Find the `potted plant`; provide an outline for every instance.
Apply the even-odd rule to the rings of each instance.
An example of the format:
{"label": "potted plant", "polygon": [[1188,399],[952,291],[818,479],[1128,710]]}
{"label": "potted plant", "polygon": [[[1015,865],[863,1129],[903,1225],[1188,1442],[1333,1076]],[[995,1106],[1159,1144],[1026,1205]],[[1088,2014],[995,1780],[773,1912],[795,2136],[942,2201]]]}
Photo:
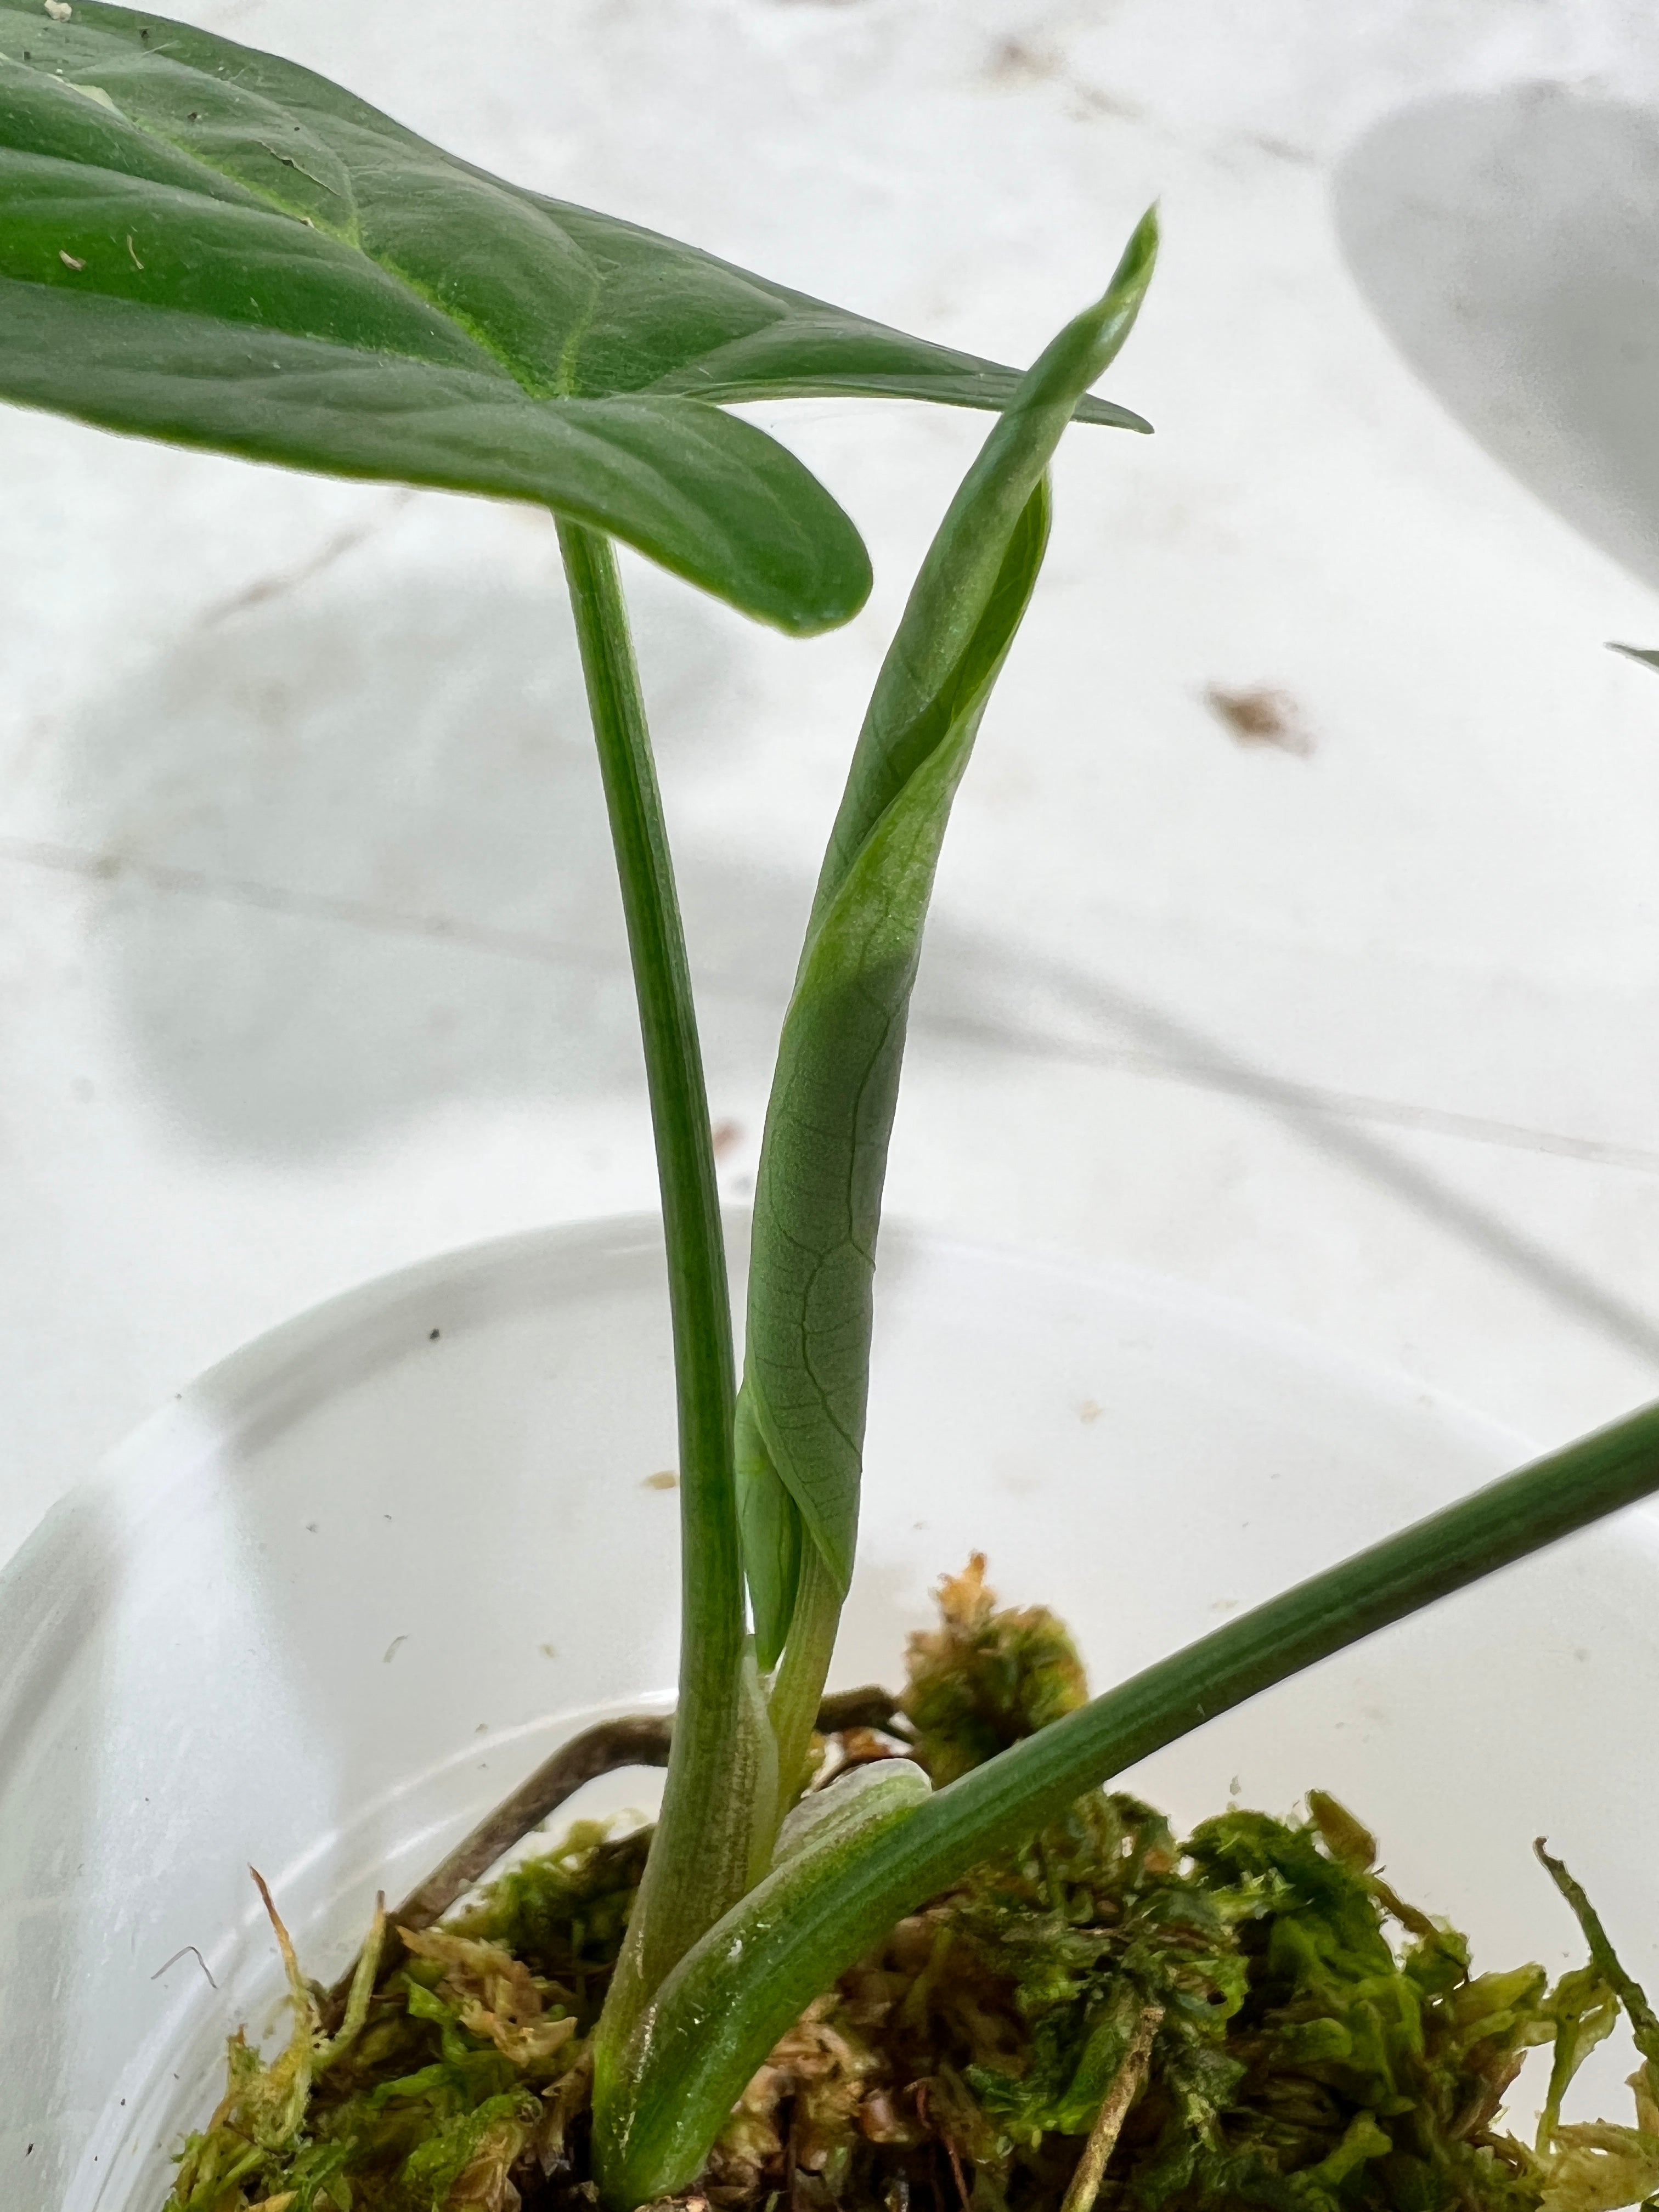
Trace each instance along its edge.
{"label": "potted plant", "polygon": [[[1659,2181],[1659,2072],[1641,2077],[1638,2127],[1580,2142],[1559,2124],[1559,2089],[1622,2005],[1656,2069],[1659,2029],[1565,1870],[1593,1962],[1568,1984],[1474,1978],[1455,1938],[1391,1894],[1358,1823],[1322,1800],[1303,1826],[1212,1829],[1177,1858],[1152,1814],[1101,1790],[1145,1753],[1331,1654],[1659,1487],[1659,1412],[1641,1413],[1328,1569],[1091,1700],[1058,1623],[997,1612],[972,1573],[948,1590],[945,1628],[919,1651],[908,1698],[913,1758],[855,1752],[845,1739],[870,1719],[823,1708],[824,1682],[854,1564],[882,1187],[911,991],[940,842],[984,710],[1038,578],[1048,525],[1048,465],[1070,422],[1146,427],[1090,392],[1128,336],[1153,270],[1156,222],[1142,219],[1107,290],[1021,375],[903,337],[630,227],[513,188],[447,157],[307,71],[156,16],[89,0],[0,5],[0,395],[106,427],[283,464],[526,500],[553,510],[568,580],[628,924],[659,1159],[679,1415],[683,1648],[662,1808],[647,1852],[623,1868],[598,1846],[552,1875],[568,1918],[621,1898],[593,2016],[557,2000],[502,1938],[522,1893],[462,1933],[380,1920],[332,2002],[307,1985],[289,1952],[294,2033],[275,2059],[235,2045],[226,2102],[184,2157],[175,2200],[191,2212],[508,2204],[533,2151],[546,2185],[623,2212],[669,2197],[763,2202],[778,2158],[774,2109],[744,2103],[770,2054],[919,1913],[954,1899],[927,1956],[887,1966],[918,2014],[958,1931],[996,1916],[1005,1983],[1023,1930],[1046,1929],[1037,1966],[1088,1985],[1060,2101],[1040,2106],[1034,2044],[968,2102],[1034,2152],[1022,2186],[1087,2212],[1133,2108],[1156,2075],[1164,2106],[1139,2202],[1622,2203]],[[852,617],[870,582],[856,530],[804,468],[720,402],[805,392],[890,393],[994,410],[998,418],[925,558],[859,736],[784,1024],[757,1185],[742,1380],[737,1372],[706,1101],[667,842],[611,539],[617,538],[757,618],[805,635]],[[1352,2014],[1271,2021],[1307,2082],[1348,2100],[1316,2158],[1252,2138],[1247,2158],[1223,2124],[1248,2063],[1212,2031],[1263,2001],[1245,1924],[1292,1948],[1319,1896],[1349,1953]],[[963,2203],[998,2203],[998,2151],[960,2161],[958,2139],[920,2106],[883,2121],[860,2089],[862,2141],[894,2145],[889,2205],[916,2139],[946,2142]],[[1487,2138],[1511,2058],[1553,2039],[1557,2076],[1536,2154],[1510,2156]],[[1401,2090],[1387,2033],[1362,2092],[1355,2036],[1388,2008],[1455,2110]],[[377,2036],[379,2075],[352,2083],[356,2116],[426,2114],[414,2135],[316,2127],[326,2077],[361,2069]],[[840,1735],[846,1776],[809,1792],[821,1723]],[[407,2021],[437,2039],[429,2066],[399,2074]],[[1111,1929],[1182,1929],[1133,1954]],[[1402,1961],[1378,1932],[1389,1916],[1415,1947]],[[1097,1936],[1085,1971],[1064,1939],[1085,1925]],[[859,2066],[839,2048],[829,2069],[844,2093]],[[983,1742],[950,1723],[995,1711]]]}

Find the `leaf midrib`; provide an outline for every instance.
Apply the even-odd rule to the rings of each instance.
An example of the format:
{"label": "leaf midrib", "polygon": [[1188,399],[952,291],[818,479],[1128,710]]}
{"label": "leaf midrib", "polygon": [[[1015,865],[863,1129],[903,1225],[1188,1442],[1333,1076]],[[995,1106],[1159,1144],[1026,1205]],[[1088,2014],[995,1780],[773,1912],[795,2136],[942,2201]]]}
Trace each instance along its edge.
{"label": "leaf midrib", "polygon": [[[259,186],[204,157],[200,149],[149,122],[132,116],[111,93],[108,96],[123,125],[147,142],[172,151],[208,175],[220,179],[260,210],[317,235],[330,237],[392,281],[472,344],[532,402],[574,398],[575,355],[597,310],[601,276],[586,251],[561,232],[566,244],[578,252],[592,274],[587,306],[560,349],[558,376],[549,386],[509,357],[476,320],[459,313],[393,259],[371,252],[362,240],[353,172],[343,154],[339,156],[352,189],[353,222],[349,231],[325,221],[299,215]],[[177,69],[181,76],[204,77],[203,71],[140,47],[135,51],[149,65]],[[69,88],[77,82],[32,59],[26,62],[7,54],[3,58]],[[130,185],[146,182],[124,171],[87,163],[72,165],[82,173],[106,175]],[[498,181],[469,167],[459,172],[495,192],[503,190]],[[356,347],[331,338],[321,342],[339,346],[341,350],[368,355],[390,352],[392,349]],[[552,220],[538,204],[512,194],[516,205],[528,205],[538,220],[552,228]],[[105,32],[97,32],[127,58],[132,50]],[[395,357],[421,365],[424,357],[399,350]],[[285,158],[259,138],[253,141],[278,161]],[[178,311],[145,301],[151,312],[167,314]],[[412,144],[430,159],[434,151],[418,138]],[[301,112],[290,107],[280,111],[304,123]],[[158,185],[155,189],[185,193],[186,187]],[[451,167],[440,155],[438,167]],[[369,137],[380,136],[359,125]]]}

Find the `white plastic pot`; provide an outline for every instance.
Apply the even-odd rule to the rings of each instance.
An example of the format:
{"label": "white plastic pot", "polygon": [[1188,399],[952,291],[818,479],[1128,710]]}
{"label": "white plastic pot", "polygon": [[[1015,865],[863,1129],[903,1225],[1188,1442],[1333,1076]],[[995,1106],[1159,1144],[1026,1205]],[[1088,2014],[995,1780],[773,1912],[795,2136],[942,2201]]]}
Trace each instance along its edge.
{"label": "white plastic pot", "polygon": [[[665,1704],[676,1646],[674,1431],[661,1249],[654,1224],[632,1221],[538,1233],[443,1258],[368,1286],[287,1326],[210,1372],[52,1514],[0,1581],[0,2203],[27,2212],[158,2212],[173,2143],[214,2101],[223,2036],[240,2020],[266,2025],[282,1985],[246,1865],[267,1875],[312,1971],[331,1974],[355,1948],[379,1886],[397,1896],[558,1741],[599,1713]],[[884,1237],[863,1552],[836,1671],[841,1682],[894,1677],[935,1577],[982,1547],[1006,1598],[1051,1602],[1075,1626],[1098,1685],[1526,1455],[1520,1443],[1439,1400],[1184,1290],[1132,1275],[950,1245],[890,1229]],[[1132,1778],[1183,1821],[1241,1797],[1283,1811],[1311,1784],[1334,1790],[1381,1832],[1395,1881],[1471,1929],[1491,1963],[1576,1956],[1574,1931],[1528,1850],[1546,1831],[1589,1883],[1639,1974],[1659,1964],[1650,1874],[1659,1798],[1651,1722],[1659,1654],[1654,1523],[1635,1513],[1381,1638],[1203,1730]]]}

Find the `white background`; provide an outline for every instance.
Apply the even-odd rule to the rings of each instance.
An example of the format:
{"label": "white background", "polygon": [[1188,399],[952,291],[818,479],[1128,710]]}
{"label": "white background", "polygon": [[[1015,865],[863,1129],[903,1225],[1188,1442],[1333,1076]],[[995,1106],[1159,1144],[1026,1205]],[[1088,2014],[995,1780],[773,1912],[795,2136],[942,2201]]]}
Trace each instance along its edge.
{"label": "white background", "polygon": [[[941,878],[889,1191],[895,1208],[956,1232],[1122,1258],[1209,1286],[1420,1376],[1546,1442],[1613,1415],[1659,1388],[1659,678],[1603,650],[1659,631],[1659,29],[1615,0],[200,0],[179,13],[320,68],[465,155],[546,191],[625,215],[880,319],[1020,363],[1103,283],[1139,208],[1160,198],[1168,246],[1145,321],[1105,388],[1154,418],[1155,440],[1079,429],[1062,451],[1051,563],[961,798]],[[530,512],[264,472],[11,411],[0,416],[0,1558],[121,1433],[208,1362],[335,1289],[444,1247],[543,1221],[648,1206],[653,1178],[617,909],[549,520]],[[908,406],[823,401],[756,410],[821,472],[867,535],[878,578],[868,614],[836,638],[791,644],[630,563],[732,1197],[751,1174],[770,1050],[819,849],[863,700],[915,562],[985,424]],[[1241,744],[1205,703],[1206,687],[1283,689],[1309,750]]]}

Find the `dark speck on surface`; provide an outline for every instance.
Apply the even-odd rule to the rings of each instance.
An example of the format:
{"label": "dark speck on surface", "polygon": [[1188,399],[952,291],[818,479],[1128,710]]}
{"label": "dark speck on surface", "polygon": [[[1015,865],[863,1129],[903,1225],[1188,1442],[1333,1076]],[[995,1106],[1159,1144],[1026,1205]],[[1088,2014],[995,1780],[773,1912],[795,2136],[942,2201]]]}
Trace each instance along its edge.
{"label": "dark speck on surface", "polygon": [[1296,702],[1285,690],[1265,685],[1235,690],[1212,684],[1204,693],[1206,703],[1241,745],[1273,748],[1305,757],[1313,751],[1313,740],[1303,725]]}
{"label": "dark speck on surface", "polygon": [[1058,75],[1061,65],[1058,56],[1015,36],[1001,40],[990,56],[986,73],[994,81],[1042,80]]}

